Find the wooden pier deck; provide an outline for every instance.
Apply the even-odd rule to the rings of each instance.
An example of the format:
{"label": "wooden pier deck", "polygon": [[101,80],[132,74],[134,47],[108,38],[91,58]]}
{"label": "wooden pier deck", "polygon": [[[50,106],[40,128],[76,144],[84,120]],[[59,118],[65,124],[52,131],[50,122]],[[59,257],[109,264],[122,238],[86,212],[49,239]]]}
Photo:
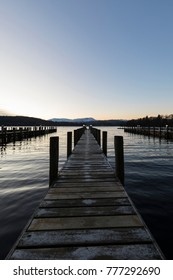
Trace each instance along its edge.
{"label": "wooden pier deck", "polygon": [[90,131],[86,130],[79,141],[74,150],[61,171],[57,180],[49,190],[33,217],[9,255],[7,259],[57,259],[62,260],[113,259],[163,259],[162,254],[150,234],[131,202],[124,188],[114,174],[113,170]]}

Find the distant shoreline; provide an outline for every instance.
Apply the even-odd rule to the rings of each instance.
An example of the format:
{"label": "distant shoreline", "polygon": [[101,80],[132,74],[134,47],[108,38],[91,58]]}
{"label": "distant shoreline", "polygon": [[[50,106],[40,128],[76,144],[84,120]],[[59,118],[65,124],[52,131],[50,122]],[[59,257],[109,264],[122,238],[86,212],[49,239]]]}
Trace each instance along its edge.
{"label": "distant shoreline", "polygon": [[21,116],[0,116],[0,126],[41,126],[39,125],[46,126],[81,126],[85,124],[85,125],[104,126],[123,126],[128,122],[125,120],[97,120],[85,121],[85,119],[80,121],[57,121],[45,120],[37,118]]}

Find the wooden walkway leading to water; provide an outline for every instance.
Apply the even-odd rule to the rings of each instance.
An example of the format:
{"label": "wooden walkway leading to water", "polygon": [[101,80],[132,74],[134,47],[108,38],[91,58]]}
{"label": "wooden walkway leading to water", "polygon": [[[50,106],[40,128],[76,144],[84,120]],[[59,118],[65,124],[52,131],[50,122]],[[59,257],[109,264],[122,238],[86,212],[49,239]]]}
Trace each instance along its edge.
{"label": "wooden walkway leading to water", "polygon": [[47,194],[39,206],[32,219],[8,257],[10,259],[58,259],[62,260],[75,259],[73,260],[88,259],[161,259],[162,255],[143,222],[134,208],[125,191],[124,188],[115,176],[113,170],[90,131],[86,130],[76,146],[72,154],[67,161],[54,185],[49,189]]}

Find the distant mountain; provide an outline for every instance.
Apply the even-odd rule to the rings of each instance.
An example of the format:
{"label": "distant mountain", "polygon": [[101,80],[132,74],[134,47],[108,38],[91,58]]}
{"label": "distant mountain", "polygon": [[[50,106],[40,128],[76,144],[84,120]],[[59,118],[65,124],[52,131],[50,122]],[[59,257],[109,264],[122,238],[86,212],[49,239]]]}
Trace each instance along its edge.
{"label": "distant mountain", "polygon": [[96,126],[125,126],[125,125],[127,121],[125,120],[94,120],[96,119],[89,117],[91,118],[79,118],[75,119],[59,118],[54,118],[49,120],[49,121],[53,121],[57,126],[80,126],[84,124]]}
{"label": "distant mountain", "polygon": [[93,118],[79,118],[75,119],[59,118],[55,118],[50,120],[46,120],[38,118],[22,116],[0,116],[0,126],[4,125],[5,126],[41,126],[39,125],[46,126],[82,126],[83,124],[97,126],[125,126],[127,122],[126,120],[96,120]]}
{"label": "distant mountain", "polygon": [[97,121],[93,118],[78,118],[74,119],[62,118],[51,118],[53,119],[49,119],[48,121],[59,122],[65,122],[74,123],[72,122],[79,123],[85,123]]}
{"label": "distant mountain", "polygon": [[4,125],[5,126],[38,126],[42,125],[43,126],[55,126],[55,123],[50,121],[45,120],[38,118],[22,116],[0,116],[0,126]]}

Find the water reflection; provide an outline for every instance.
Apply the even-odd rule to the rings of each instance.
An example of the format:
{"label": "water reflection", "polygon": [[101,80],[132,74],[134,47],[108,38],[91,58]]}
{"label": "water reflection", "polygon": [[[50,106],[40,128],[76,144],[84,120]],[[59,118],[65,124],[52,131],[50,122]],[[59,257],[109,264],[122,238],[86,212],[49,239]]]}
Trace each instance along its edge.
{"label": "water reflection", "polygon": [[0,222],[1,226],[0,235],[0,259],[4,259],[8,252],[35,209],[38,205],[48,187],[49,167],[49,140],[51,136],[59,136],[60,140],[60,155],[59,168],[62,167],[66,159],[66,152],[67,138],[66,140],[67,131],[71,131],[75,129],[75,127],[69,128],[60,127],[56,133],[48,134],[33,138],[26,139],[22,141],[18,141],[1,146],[0,186]]}

